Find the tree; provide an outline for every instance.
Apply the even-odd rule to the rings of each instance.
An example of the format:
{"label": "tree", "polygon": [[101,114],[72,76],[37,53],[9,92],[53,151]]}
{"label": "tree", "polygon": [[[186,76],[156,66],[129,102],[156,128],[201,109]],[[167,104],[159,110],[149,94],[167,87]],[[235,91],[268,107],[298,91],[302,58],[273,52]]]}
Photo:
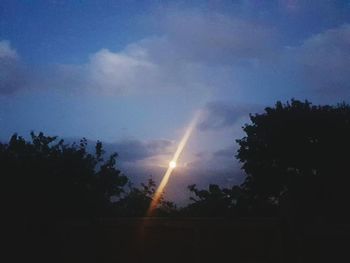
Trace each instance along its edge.
{"label": "tree", "polygon": [[[152,201],[154,195],[156,191],[156,185],[154,181],[150,178],[147,182],[147,184],[141,183],[141,187],[138,188],[133,186],[130,182],[129,186],[129,190],[125,193],[123,197],[114,204],[114,208],[117,215],[128,216],[136,216],[140,217],[146,216],[148,210]],[[176,207],[174,203],[165,200],[163,195],[160,200],[154,215],[159,216],[167,216],[172,215],[176,213]]]}
{"label": "tree", "polygon": [[283,104],[279,102],[272,108],[265,108],[265,113],[250,115],[251,122],[243,127],[246,136],[237,141],[240,147],[237,155],[247,176],[242,188],[248,192],[252,200],[257,206],[272,205],[281,206],[282,203],[287,204],[289,210],[293,209],[306,217],[324,216],[348,219],[348,208],[349,196],[348,192],[350,171],[349,167],[350,159],[349,151],[350,147],[350,106],[344,103],[336,106],[314,106],[308,101],[303,102],[293,99],[290,103]]}
{"label": "tree", "polygon": [[247,202],[247,198],[245,194],[239,186],[234,186],[231,188],[221,188],[215,184],[210,184],[207,191],[206,189],[199,190],[195,184],[188,186],[188,188],[192,195],[190,198],[191,202],[189,205],[182,209],[181,213],[188,216],[194,216],[217,217],[233,217],[245,215],[249,214],[249,210]]}
{"label": "tree", "polygon": [[87,151],[87,139],[82,139],[78,145],[74,143],[69,145],[62,140],[57,141],[57,137],[46,136],[42,133],[37,134],[31,133],[31,141],[27,141],[15,133],[7,144],[0,143],[1,184],[2,190],[5,195],[8,208],[17,215],[27,217],[51,216],[56,217],[81,217],[102,215],[111,207],[111,196],[119,196],[128,180],[115,166],[117,154],[112,154],[105,162],[103,158],[104,153],[101,141],[96,143],[94,155]]}

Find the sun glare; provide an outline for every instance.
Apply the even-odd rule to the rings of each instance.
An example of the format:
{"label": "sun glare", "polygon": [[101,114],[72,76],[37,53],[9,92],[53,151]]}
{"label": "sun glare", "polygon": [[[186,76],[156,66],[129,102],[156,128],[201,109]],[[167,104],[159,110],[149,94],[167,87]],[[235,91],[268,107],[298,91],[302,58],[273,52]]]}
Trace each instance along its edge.
{"label": "sun glare", "polygon": [[192,121],[188,127],[177,148],[177,149],[173,156],[172,161],[169,162],[169,165],[156,191],[153,197],[153,199],[148,210],[147,215],[150,216],[153,212],[157,206],[158,203],[162,195],[164,189],[168,182],[169,178],[176,167],[177,165],[177,160],[178,160],[186,145],[194,129],[195,128],[201,112],[197,112],[194,117]]}
{"label": "sun glare", "polygon": [[176,161],[172,161],[169,163],[169,167],[174,169],[174,167],[175,169],[177,165]]}

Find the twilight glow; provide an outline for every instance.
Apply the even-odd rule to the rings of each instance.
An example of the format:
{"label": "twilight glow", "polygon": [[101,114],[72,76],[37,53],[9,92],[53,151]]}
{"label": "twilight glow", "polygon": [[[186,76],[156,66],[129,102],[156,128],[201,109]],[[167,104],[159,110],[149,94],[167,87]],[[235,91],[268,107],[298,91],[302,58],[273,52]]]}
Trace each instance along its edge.
{"label": "twilight glow", "polygon": [[[97,140],[102,141],[107,154],[118,152],[118,167],[136,185],[143,183],[151,176],[158,182],[162,181],[166,169],[176,169],[176,175],[163,193],[165,198],[181,206],[189,201],[190,194],[186,186],[194,184],[205,188],[210,182],[227,187],[240,184],[244,176],[240,164],[234,157],[238,148],[235,140],[243,137],[242,126],[249,121],[249,114],[261,113],[266,106],[274,105],[277,100],[306,99],[315,104],[334,104],[350,100],[350,50],[349,46],[350,26],[350,0],[315,1],[307,0],[242,0],[156,1],[152,0],[128,1],[93,0],[75,1],[50,1],[34,0],[28,1],[0,0],[0,141],[7,142],[14,133],[29,139],[31,131],[63,139],[68,143],[86,138],[92,146]],[[184,134],[179,131],[197,109],[204,111],[194,135],[191,139],[191,145],[182,156],[183,162],[176,163],[175,153],[179,138]]]}

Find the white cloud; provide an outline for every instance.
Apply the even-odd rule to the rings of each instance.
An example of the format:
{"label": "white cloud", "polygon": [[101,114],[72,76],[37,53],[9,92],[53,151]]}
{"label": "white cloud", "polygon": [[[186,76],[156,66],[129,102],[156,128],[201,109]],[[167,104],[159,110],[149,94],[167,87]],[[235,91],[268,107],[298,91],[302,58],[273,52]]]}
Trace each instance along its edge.
{"label": "white cloud", "polygon": [[84,65],[85,75],[84,83],[92,90],[109,94],[138,94],[180,91],[203,93],[207,94],[223,86],[228,86],[231,79],[231,64],[242,64],[251,65],[257,61],[271,56],[274,46],[273,30],[267,27],[217,14],[212,15],[200,13],[190,13],[178,12],[166,15],[160,18],[161,29],[160,36],[149,37],[126,46],[124,50],[117,52],[103,49],[92,55],[88,64]]}
{"label": "white cloud", "polygon": [[[191,12],[170,12],[159,17],[159,36],[152,36],[128,45],[122,50],[118,52],[102,49],[91,55],[88,63],[81,65],[62,65],[58,66],[50,72],[37,72],[27,79],[31,83],[31,87],[40,88],[45,85],[43,88],[57,88],[65,90],[86,90],[108,95],[135,94],[159,94],[163,92],[184,92],[192,95],[205,93],[205,96],[220,88],[229,86],[232,79],[232,64],[246,65],[250,66],[272,55],[275,45],[273,36],[274,32],[271,28],[251,22],[215,13]],[[17,60],[17,53],[5,41],[0,48],[0,51],[13,60]],[[16,83],[16,88],[12,87],[11,90],[15,90],[20,86]]]}
{"label": "white cloud", "polygon": [[[88,63],[79,65],[58,65],[49,71],[26,73],[19,56],[8,41],[0,41],[0,94],[10,94],[24,87],[23,83],[30,83],[26,86],[45,89],[50,88],[88,92],[92,91],[97,94],[120,95],[141,94],[166,95],[170,92],[185,92],[189,97],[198,96],[209,97],[213,94],[225,94],[227,90],[232,94],[250,94],[257,90],[258,85],[261,89],[271,86],[276,92],[279,85],[286,84],[285,90],[292,89],[288,83],[295,83],[303,88],[312,87],[314,94],[320,93],[319,90],[331,90],[333,95],[338,97],[348,93],[350,73],[350,25],[346,24],[340,27],[324,31],[305,40],[302,45],[283,50],[278,40],[280,34],[273,27],[257,23],[250,19],[244,19],[214,12],[194,11],[165,10],[164,14],[156,17],[158,34],[130,44],[120,51],[115,52],[107,49],[102,49],[91,55]],[[292,90],[288,94],[296,93]]]}
{"label": "white cloud", "polygon": [[12,48],[9,41],[4,40],[0,42],[0,94],[10,94],[23,87],[24,81],[24,69],[16,50]]}
{"label": "white cloud", "polygon": [[156,65],[149,61],[147,57],[146,51],[140,48],[136,49],[136,48],[129,52],[114,53],[106,49],[103,49],[91,56],[90,62],[87,66],[87,76],[86,76],[91,88],[97,89],[99,91],[110,93],[111,90],[114,93],[123,94],[133,92],[138,89],[147,87],[155,83],[154,82],[158,77],[159,70]]}
{"label": "white cloud", "polygon": [[18,55],[16,51],[11,47],[10,42],[6,40],[2,40],[1,42],[0,40],[0,59],[9,58],[14,59],[18,59]]}

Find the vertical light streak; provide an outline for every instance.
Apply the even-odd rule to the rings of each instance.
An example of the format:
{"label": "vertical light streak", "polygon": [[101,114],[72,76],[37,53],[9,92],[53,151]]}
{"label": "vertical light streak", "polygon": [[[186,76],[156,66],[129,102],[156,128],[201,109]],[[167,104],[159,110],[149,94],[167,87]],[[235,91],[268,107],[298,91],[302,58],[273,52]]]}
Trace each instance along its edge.
{"label": "vertical light streak", "polygon": [[[147,216],[151,216],[157,206],[160,199],[162,195],[163,191],[166,186],[173,171],[175,167],[173,167],[169,165],[154,195],[154,196],[147,213]],[[177,163],[177,162],[187,143],[193,131],[197,124],[199,117],[200,113],[198,112],[197,112],[194,117],[187,129],[179,144],[175,153],[171,161]]]}

